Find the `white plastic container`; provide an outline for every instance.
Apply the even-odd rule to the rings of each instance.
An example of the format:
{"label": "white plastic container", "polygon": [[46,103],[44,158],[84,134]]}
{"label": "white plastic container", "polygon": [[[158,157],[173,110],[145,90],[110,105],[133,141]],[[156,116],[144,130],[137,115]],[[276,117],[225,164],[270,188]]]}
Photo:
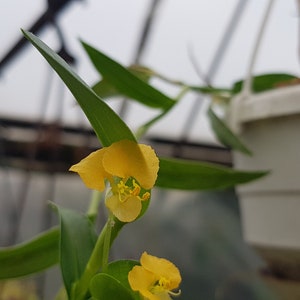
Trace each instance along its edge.
{"label": "white plastic container", "polygon": [[259,31],[250,62],[247,75],[241,93],[231,101],[228,121],[230,126],[253,152],[253,156],[249,157],[240,153],[234,152],[233,157],[235,167],[239,169],[252,170],[268,170],[272,172],[266,177],[237,188],[237,192],[239,196],[242,219],[243,233],[245,241],[255,247],[267,263],[270,274],[263,277],[266,283],[272,287],[279,299],[294,300],[299,299],[300,295],[300,165],[300,85],[290,86],[255,94],[251,92],[253,68],[266,24],[275,0],[269,0]]}
{"label": "white plastic container", "polygon": [[282,247],[300,250],[300,85],[276,89],[266,92],[251,95],[245,98],[238,96],[232,102],[230,110],[229,122],[232,128],[253,152],[253,156],[251,157],[235,152],[233,156],[235,168],[249,170],[270,170],[270,174],[263,178],[246,185],[238,187],[237,191],[239,196],[242,216],[244,238],[248,242],[255,245]]}

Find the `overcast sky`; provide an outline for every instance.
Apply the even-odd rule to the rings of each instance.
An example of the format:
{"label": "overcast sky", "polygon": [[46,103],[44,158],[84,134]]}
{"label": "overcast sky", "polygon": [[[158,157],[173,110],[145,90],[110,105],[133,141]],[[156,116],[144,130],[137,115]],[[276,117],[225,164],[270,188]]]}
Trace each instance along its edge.
{"label": "overcast sky", "polygon": [[[160,7],[148,46],[142,58],[142,63],[172,78],[195,84],[203,83],[195,71],[189,55],[191,50],[203,71],[206,73],[238,0],[162,0]],[[78,37],[103,51],[120,62],[127,65],[133,61],[133,57],[141,31],[141,27],[151,1],[147,0],[85,0],[72,3],[59,18],[58,22],[65,36],[68,47],[78,60],[77,70],[79,74],[90,85],[99,78],[78,42]],[[79,114],[70,93],[66,92],[61,96],[62,85],[55,75],[51,81],[51,70],[32,46],[27,46],[20,56],[0,74],[0,116],[8,116],[16,118],[40,118],[42,110],[42,99],[47,93],[51,93],[51,103],[46,110],[47,120],[61,117],[64,122],[76,124]],[[273,9],[255,67],[255,73],[276,72],[288,72],[299,75],[298,52],[298,14],[295,0],[276,0]],[[268,0],[246,0],[247,4],[240,22],[225,54],[224,59],[212,81],[215,85],[229,86],[235,81],[245,76],[249,58],[257,31]],[[19,0],[2,1],[0,13],[0,42],[0,59],[20,36],[20,28],[27,29],[31,24],[46,8],[46,1]],[[173,136],[180,135],[191,106],[196,99],[192,95],[181,102],[167,117],[153,128],[151,133]],[[158,112],[133,104],[126,120],[133,129]],[[197,122],[191,132],[191,139],[209,139],[211,135],[201,111]],[[53,28],[48,28],[39,37],[56,50],[58,46],[57,36]],[[112,107],[118,109],[118,101],[111,101]],[[173,96],[174,90],[165,90]],[[63,111],[59,110],[63,101]]]}

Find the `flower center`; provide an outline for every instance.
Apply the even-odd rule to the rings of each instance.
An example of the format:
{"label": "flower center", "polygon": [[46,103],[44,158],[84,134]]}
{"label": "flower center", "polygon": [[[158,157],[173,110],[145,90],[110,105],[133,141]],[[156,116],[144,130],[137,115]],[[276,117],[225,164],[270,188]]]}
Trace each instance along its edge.
{"label": "flower center", "polygon": [[[166,299],[163,297],[166,297],[166,295],[177,296],[181,295],[181,291],[175,292],[171,291],[171,281],[168,279],[164,277],[161,277],[160,279],[156,281],[152,287],[150,288],[150,292],[155,295],[161,295],[163,298],[161,299]],[[170,299],[168,298],[170,297],[166,298],[167,299]],[[163,296],[164,294],[165,296]]]}
{"label": "flower center", "polygon": [[150,194],[149,192],[141,193],[141,189],[140,185],[137,184],[135,180],[132,180],[132,186],[126,185],[122,179],[118,184],[117,182],[117,190],[120,202],[126,202],[128,199],[129,198],[133,196],[138,198],[140,201],[144,201],[149,199],[150,198]]}
{"label": "flower center", "polygon": [[167,290],[171,289],[170,288],[170,282],[171,284],[170,280],[165,278],[166,277],[161,277],[158,282],[158,285],[162,287]]}
{"label": "flower center", "polygon": [[164,277],[161,277],[160,279],[156,281],[150,289],[150,292],[157,295],[158,294],[164,293],[168,293],[170,289],[170,280]]}

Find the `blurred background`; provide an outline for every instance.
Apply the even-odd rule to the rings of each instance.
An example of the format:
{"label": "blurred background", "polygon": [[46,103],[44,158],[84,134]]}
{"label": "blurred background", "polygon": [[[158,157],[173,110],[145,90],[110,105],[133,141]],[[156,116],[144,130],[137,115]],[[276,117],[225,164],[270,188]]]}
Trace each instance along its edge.
{"label": "blurred background", "polygon": [[[268,1],[256,0],[228,0],[224,1],[180,0],[74,0],[22,1],[12,0],[1,3],[0,18],[0,163],[0,246],[7,246],[24,241],[58,222],[47,206],[48,200],[84,212],[91,192],[87,190],[76,175],[67,173],[69,166],[100,146],[83,114],[65,86],[34,48],[22,39],[20,28],[32,31],[69,62],[80,76],[90,85],[98,81],[99,77],[80,44],[80,40],[87,42],[123,64],[128,65],[137,63],[148,67],[169,78],[197,85],[209,83],[219,87],[228,87],[245,76],[256,36]],[[238,203],[234,190],[201,192],[189,192],[155,189],[149,212],[144,218],[126,227],[114,245],[112,259],[123,258],[138,258],[145,249],[154,255],[167,257],[176,263],[182,271],[182,299],[277,299],[272,291],[261,281],[256,271],[264,266],[264,262],[242,240]],[[207,97],[192,94],[187,96],[163,119],[155,124],[145,136],[145,140],[155,148],[159,155],[213,162],[231,166],[231,152],[218,144],[206,120]],[[255,74],[282,72],[299,76],[299,14],[297,0],[277,0],[274,4],[254,69]],[[108,101],[111,106],[125,121],[133,131],[158,113],[154,110],[120,98]],[[52,299],[60,285],[57,267],[39,276],[37,282],[40,299]],[[172,86],[153,80],[152,84],[162,89],[171,96],[176,96],[177,90]]]}

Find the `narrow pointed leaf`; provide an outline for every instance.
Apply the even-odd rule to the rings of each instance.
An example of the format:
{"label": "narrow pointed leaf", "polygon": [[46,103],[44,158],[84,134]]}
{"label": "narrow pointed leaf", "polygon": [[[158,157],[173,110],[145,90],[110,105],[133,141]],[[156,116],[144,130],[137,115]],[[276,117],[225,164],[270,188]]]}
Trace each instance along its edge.
{"label": "narrow pointed leaf", "polygon": [[111,108],[81,79],[71,68],[66,62],[51,49],[34,35],[28,32],[23,31],[24,36],[30,41],[48,62],[61,78],[74,96],[89,120],[103,146],[108,146],[112,143],[123,139],[136,140],[133,134],[127,126]]}
{"label": "narrow pointed leaf", "polygon": [[50,267],[58,263],[59,257],[59,231],[57,227],[41,234],[30,241],[15,246],[4,248],[0,248],[0,279],[5,279],[18,277],[32,274],[43,271]]}
{"label": "narrow pointed leaf", "polygon": [[93,91],[100,97],[103,99],[107,99],[109,98],[121,96],[121,95],[118,91],[110,82],[105,79],[102,79],[92,86]]}
{"label": "narrow pointed leaf", "polygon": [[[266,74],[258,75],[253,77],[252,88],[253,92],[257,93],[276,88],[278,88],[281,86],[286,86],[292,84],[298,83],[299,85],[299,77],[298,77],[294,75],[282,73],[276,73],[272,74]],[[240,80],[233,85],[232,90],[233,94],[237,94],[237,93],[241,92],[244,80]]]}
{"label": "narrow pointed leaf", "polygon": [[[299,77],[291,74],[281,73],[274,73],[272,74],[264,74],[258,75],[253,77],[252,87],[252,91],[255,93],[262,92],[268,90],[273,89],[292,84],[299,84]],[[189,88],[197,92],[200,92],[204,94],[217,95],[224,94],[233,95],[241,92],[244,80],[239,80],[233,84],[232,88],[228,89],[229,88],[222,88],[206,86],[189,86]]]}
{"label": "narrow pointed leaf", "polygon": [[[95,84],[92,88],[98,96],[105,99],[119,96],[123,95],[118,91],[114,85],[107,80],[105,79],[101,79],[100,81]],[[142,66],[136,65],[132,65],[127,68],[127,70],[142,80],[146,82],[148,82],[151,77],[154,73],[148,68]]]}
{"label": "narrow pointed leaf", "polygon": [[61,208],[57,208],[60,216],[60,226],[61,230],[60,239],[60,262],[62,274],[66,290],[69,296],[71,295],[72,285],[77,281],[78,281],[86,267],[86,265],[94,248],[97,238],[97,236],[88,217],[79,214],[71,210]]}
{"label": "narrow pointed leaf", "polygon": [[238,137],[238,136],[234,134],[226,124],[215,114],[211,108],[209,108],[208,111],[208,115],[212,129],[218,139],[223,145],[235,150],[239,151],[248,155],[252,155],[252,153],[243,143]]}
{"label": "narrow pointed leaf", "polygon": [[124,67],[115,61],[86,43],[82,42],[83,46],[90,58],[95,67],[105,80],[106,80],[111,84],[122,94],[141,103],[150,107],[156,108],[160,108],[166,110],[173,106],[176,102],[172,99],[151,86],[128,70]]}
{"label": "narrow pointed leaf", "polygon": [[166,115],[169,111],[170,110],[166,110],[156,116],[146,123],[139,127],[136,134],[137,138],[141,138],[150,128],[152,126],[158,121]]}
{"label": "narrow pointed leaf", "polygon": [[188,86],[190,89],[196,92],[199,92],[203,94],[216,95],[224,94],[229,95],[232,93],[232,90],[227,88],[219,88],[207,86]]}
{"label": "narrow pointed leaf", "polygon": [[189,190],[205,190],[222,189],[231,187],[254,180],[266,175],[268,172],[264,171],[250,172],[235,170],[230,168],[208,163],[196,162],[174,159],[164,159],[160,158],[160,167],[156,184],[159,187],[176,189]]}
{"label": "narrow pointed leaf", "polygon": [[[98,245],[97,256],[99,260],[96,264],[94,260],[94,262],[89,264],[89,268],[85,269],[85,271],[82,275],[80,279],[75,282],[72,287],[72,296],[76,298],[73,299],[85,299],[88,292],[89,284],[97,272],[102,269],[103,265],[101,264],[103,263],[102,259],[104,251],[103,245],[106,233],[108,229],[108,223],[106,223],[100,234],[97,241]],[[110,246],[113,242],[122,228],[126,223],[121,222],[115,218],[114,221],[114,225],[111,229]]]}

